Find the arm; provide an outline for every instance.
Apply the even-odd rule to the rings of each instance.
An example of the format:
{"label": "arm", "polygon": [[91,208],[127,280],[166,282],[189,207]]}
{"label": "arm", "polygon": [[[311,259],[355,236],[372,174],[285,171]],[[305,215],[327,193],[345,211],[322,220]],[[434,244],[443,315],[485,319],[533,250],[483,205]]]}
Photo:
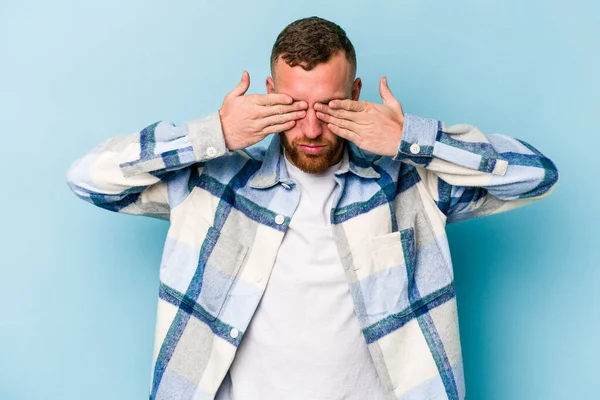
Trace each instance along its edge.
{"label": "arm", "polygon": [[[199,169],[207,161],[233,151],[243,149],[260,141],[270,134],[292,128],[297,120],[303,117],[307,106],[306,102],[293,102],[292,98],[284,94],[245,95],[250,85],[250,75],[244,71],[242,78],[234,90],[226,95],[220,111],[178,127],[166,122],[157,122],[136,133],[113,137],[104,142],[91,152],[73,163],[67,173],[67,182],[75,194],[84,200],[111,211],[169,219],[170,209],[181,202],[189,193],[188,182],[194,163]],[[177,193],[175,205],[169,198],[169,192]],[[173,192],[167,189],[172,182]]]}
{"label": "arm", "polygon": [[406,114],[404,118],[402,138],[395,159],[423,168],[427,171],[424,178],[428,190],[441,212],[447,216],[447,222],[451,223],[510,210],[541,199],[550,194],[558,180],[558,172],[553,162],[533,147],[525,142],[503,135],[485,135],[471,125],[459,125],[447,126],[442,122]]}
{"label": "arm", "polygon": [[214,113],[200,119],[192,121],[181,127],[177,127],[167,122],[157,122],[136,133],[109,138],[92,151],[73,163],[67,173],[67,182],[72,191],[80,198],[95,205],[112,211],[168,219],[170,210],[167,188],[169,180],[179,174],[184,174],[187,167],[226,154],[227,150],[225,146],[218,115]]}
{"label": "arm", "polygon": [[346,100],[335,100],[327,104],[315,104],[318,118],[326,122],[332,132],[354,143],[364,151],[380,156],[388,156],[394,159],[423,168],[426,174],[421,174],[429,193],[449,223],[501,212],[538,200],[548,195],[558,180],[558,173],[554,164],[537,150],[525,142],[502,135],[484,135],[475,127],[468,125],[447,126],[441,122],[404,113],[400,104],[391,93],[386,81],[383,77],[380,82],[380,93],[384,104]]}

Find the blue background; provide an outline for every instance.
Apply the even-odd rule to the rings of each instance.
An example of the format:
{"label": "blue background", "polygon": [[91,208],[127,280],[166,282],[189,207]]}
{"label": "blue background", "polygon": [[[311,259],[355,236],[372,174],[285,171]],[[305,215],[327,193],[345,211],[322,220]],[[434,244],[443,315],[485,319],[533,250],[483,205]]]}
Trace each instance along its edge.
{"label": "blue background", "polygon": [[244,68],[251,73],[251,92],[263,94],[271,46],[277,34],[292,20],[317,14],[343,26],[357,49],[364,100],[380,101],[376,83],[387,74],[391,89],[408,112],[453,123],[470,123],[489,133],[504,133],[529,141],[555,161],[562,175],[558,187],[547,200],[515,211],[449,227],[456,277],[467,389],[470,399],[597,399],[600,326],[600,298],[598,176],[600,65],[600,4],[592,0],[554,1],[353,1],[251,2],[106,0],[102,2],[5,0],[0,3],[0,116],[2,156],[0,314],[0,399],[140,399],[148,397],[161,248],[168,226],[165,222],[110,213],[78,200],[68,189],[64,177],[69,164],[109,135],[134,132],[162,118],[179,124],[218,109],[225,94],[236,85]]}

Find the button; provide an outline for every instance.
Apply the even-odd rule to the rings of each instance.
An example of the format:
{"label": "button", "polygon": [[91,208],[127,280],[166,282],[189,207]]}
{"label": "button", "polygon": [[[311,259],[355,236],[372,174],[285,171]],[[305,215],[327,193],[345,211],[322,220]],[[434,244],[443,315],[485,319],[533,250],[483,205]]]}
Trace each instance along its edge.
{"label": "button", "polygon": [[286,189],[290,189],[290,185],[286,183],[282,183],[282,186]]}
{"label": "button", "polygon": [[216,156],[217,152],[217,151],[213,146],[209,146],[206,150],[206,155],[211,158]]}
{"label": "button", "polygon": [[230,330],[230,336],[235,339],[236,338],[239,336],[239,332],[238,329],[234,328]]}
{"label": "button", "polygon": [[277,215],[275,218],[275,220],[276,224],[280,225],[284,223],[285,219],[283,215]]}
{"label": "button", "polygon": [[415,143],[410,146],[410,150],[412,154],[419,154],[419,153],[421,149],[419,145]]}

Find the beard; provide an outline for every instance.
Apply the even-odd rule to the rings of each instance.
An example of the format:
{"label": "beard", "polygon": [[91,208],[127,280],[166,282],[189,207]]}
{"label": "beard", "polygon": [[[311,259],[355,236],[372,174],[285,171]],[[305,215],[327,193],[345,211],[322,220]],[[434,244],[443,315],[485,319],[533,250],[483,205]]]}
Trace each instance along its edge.
{"label": "beard", "polygon": [[[302,171],[307,173],[314,174],[322,173],[330,167],[340,161],[342,157],[345,140],[335,135],[335,141],[307,139],[309,138],[299,138],[295,139],[290,143],[284,133],[280,133],[280,139],[285,151],[285,155],[291,163]],[[299,144],[315,146],[326,146],[322,153],[317,155],[307,154],[303,152],[299,149]]]}

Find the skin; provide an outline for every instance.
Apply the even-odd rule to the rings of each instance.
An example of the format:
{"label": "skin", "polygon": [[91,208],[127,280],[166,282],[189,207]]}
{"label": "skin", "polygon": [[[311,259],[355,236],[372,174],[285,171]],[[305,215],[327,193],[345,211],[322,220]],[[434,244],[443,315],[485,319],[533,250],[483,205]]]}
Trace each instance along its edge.
{"label": "skin", "polygon": [[352,142],[365,151],[378,155],[392,157],[396,155],[401,142],[404,123],[404,113],[401,105],[393,95],[387,84],[387,77],[380,78],[379,91],[384,104],[363,101],[343,100],[335,100],[325,104],[316,104],[317,117],[321,120],[328,123],[328,128],[337,135]]}
{"label": "skin", "polygon": [[226,95],[219,113],[226,146],[233,151],[253,145],[272,133],[280,133],[287,159],[301,169],[310,173],[319,173],[340,161],[343,154],[344,140],[349,140],[365,151],[382,156],[395,156],[402,138],[404,115],[401,105],[391,93],[385,77],[380,80],[379,89],[383,104],[362,101],[358,101],[362,85],[360,77],[352,81],[349,66],[343,53],[338,52],[331,57],[329,61],[318,65],[310,71],[305,71],[301,66],[291,67],[280,58],[274,67],[273,74],[275,79],[268,77],[266,83],[268,95],[245,95],[251,83],[249,75],[245,70],[237,87]]}
{"label": "skin", "polygon": [[339,52],[333,55],[327,63],[319,64],[309,71],[304,70],[301,66],[290,67],[281,57],[274,66],[273,74],[275,79],[268,77],[266,81],[266,88],[268,94],[284,93],[290,96],[295,100],[307,102],[308,108],[305,117],[298,120],[293,128],[280,133],[281,140],[287,159],[301,170],[310,173],[320,173],[341,160],[344,147],[344,139],[333,132],[325,121],[317,118],[317,111],[314,106],[320,103],[327,103],[335,99],[345,99],[358,100],[362,86],[361,78],[352,79],[350,66],[343,53]]}
{"label": "skin", "polygon": [[308,105],[304,102],[294,102],[292,98],[286,94],[250,95],[245,95],[250,85],[250,77],[247,71],[244,71],[241,79],[237,86],[229,93],[225,97],[219,112],[220,121],[226,146],[231,151],[239,150],[250,146],[260,141],[270,134],[290,129],[294,126],[297,120],[305,116]]}

